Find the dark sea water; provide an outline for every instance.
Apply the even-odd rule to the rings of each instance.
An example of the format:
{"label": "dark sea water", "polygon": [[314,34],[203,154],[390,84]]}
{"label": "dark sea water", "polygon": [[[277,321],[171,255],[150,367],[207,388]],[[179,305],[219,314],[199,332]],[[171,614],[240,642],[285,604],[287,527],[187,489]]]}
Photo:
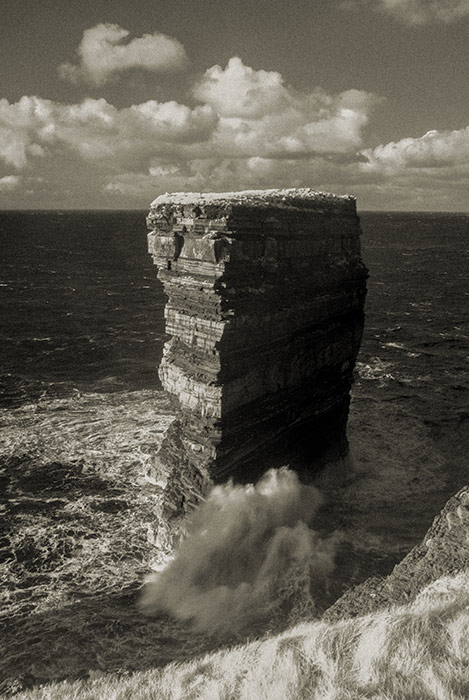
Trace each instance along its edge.
{"label": "dark sea water", "polygon": [[[357,369],[349,425],[354,478],[344,484],[326,484],[331,516],[364,557],[361,572],[348,572],[347,580],[362,579],[365,573],[385,572],[417,542],[448,497],[469,480],[469,214],[385,213],[362,213],[362,256],[369,269],[366,327]],[[145,212],[34,212],[0,212],[1,255],[0,402],[3,424],[3,456],[27,451],[30,442],[35,449],[76,450],[83,434],[91,445],[96,438],[85,423],[93,408],[127,410],[128,415],[144,412],[148,423],[149,400],[156,416],[163,405],[157,370],[164,340],[164,296],[146,247]],[[77,413],[78,397],[87,404],[75,431],[70,427]]]}
{"label": "dark sea water", "polygon": [[357,377],[353,392],[348,431],[352,456],[361,479],[337,493],[337,499],[343,502],[343,524],[352,540],[368,555],[371,574],[382,553],[384,573],[418,542],[449,497],[469,480],[469,215],[441,213],[396,213],[366,212],[361,215],[363,258],[369,269],[365,330],[357,365]]}
{"label": "dark sea water", "polygon": [[0,294],[3,319],[0,332],[1,364],[0,405],[18,405],[45,396],[65,396],[74,390],[101,392],[158,387],[157,367],[164,337],[164,298],[150,258],[146,251],[145,212],[56,212],[27,212],[0,212],[0,229],[2,262]]}

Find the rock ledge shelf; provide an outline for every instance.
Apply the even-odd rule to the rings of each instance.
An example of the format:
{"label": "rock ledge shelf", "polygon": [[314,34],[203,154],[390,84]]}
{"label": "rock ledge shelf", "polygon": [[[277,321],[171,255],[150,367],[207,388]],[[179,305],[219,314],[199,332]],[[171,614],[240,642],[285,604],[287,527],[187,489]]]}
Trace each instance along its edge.
{"label": "rock ledge shelf", "polygon": [[177,417],[166,435],[158,457],[176,478],[251,481],[269,467],[287,463],[306,474],[327,460],[344,454],[347,448],[346,429],[352,373],[362,337],[367,273],[360,256],[360,229],[354,197],[319,193],[305,188],[210,194],[190,193],[165,194],[154,199],[147,220],[149,249],[168,298],[165,310],[166,328],[169,337],[158,372],[164,389],[173,398]]}

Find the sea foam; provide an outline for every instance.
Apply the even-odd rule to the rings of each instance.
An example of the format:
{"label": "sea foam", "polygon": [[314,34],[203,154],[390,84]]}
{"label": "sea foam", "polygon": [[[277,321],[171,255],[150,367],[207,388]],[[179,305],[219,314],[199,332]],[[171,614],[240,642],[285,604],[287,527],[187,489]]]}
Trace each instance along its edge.
{"label": "sea foam", "polygon": [[141,610],[148,614],[166,612],[180,620],[191,621],[197,630],[223,634],[244,633],[266,623],[273,628],[279,621],[314,614],[316,594],[320,595],[334,567],[334,554],[338,535],[322,537],[309,526],[324,499],[316,488],[300,484],[297,474],[285,468],[270,471],[255,485],[235,485],[231,483],[214,487],[207,499],[194,514],[188,525],[187,536],[167,566],[145,585],[140,603]]}

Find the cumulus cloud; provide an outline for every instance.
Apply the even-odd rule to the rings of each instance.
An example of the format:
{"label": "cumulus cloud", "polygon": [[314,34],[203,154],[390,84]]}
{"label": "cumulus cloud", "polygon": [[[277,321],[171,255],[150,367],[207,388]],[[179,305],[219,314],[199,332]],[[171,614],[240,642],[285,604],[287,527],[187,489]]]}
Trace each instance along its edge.
{"label": "cumulus cloud", "polygon": [[358,165],[359,177],[353,192],[363,199],[372,195],[375,206],[402,208],[457,211],[466,208],[469,177],[469,126],[468,128],[452,131],[441,131],[433,130],[418,138],[406,138],[370,149],[364,149],[361,154],[362,160]]}
{"label": "cumulus cloud", "polygon": [[[82,192],[84,207],[91,192],[98,206],[100,199],[110,205],[116,197],[127,205],[143,206],[159,192],[248,189],[259,187],[308,186],[341,194],[352,193],[364,197],[372,191],[375,199],[382,193],[384,206],[415,193],[436,192],[445,209],[455,206],[444,196],[450,180],[456,204],[465,196],[460,194],[469,169],[469,128],[451,132],[432,131],[418,138],[409,138],[371,148],[366,148],[366,127],[380,99],[372,93],[350,89],[335,95],[318,88],[301,91],[287,84],[278,72],[252,69],[237,58],[232,58],[225,67],[214,66],[201,75],[194,87],[192,97],[197,101],[190,106],[172,100],[164,102],[154,100],[119,108],[104,99],[87,98],[75,104],[66,104],[37,97],[22,97],[16,104],[0,99],[0,160],[8,169],[1,174],[14,179],[23,172],[43,207],[48,192],[54,192],[53,206],[73,195],[73,203]],[[14,192],[15,179],[3,181],[2,189]]]}
{"label": "cumulus cloud", "polygon": [[114,74],[133,68],[138,68],[155,72],[179,70],[185,67],[188,61],[184,47],[178,40],[158,32],[133,39],[127,43],[123,43],[129,36],[129,31],[115,24],[102,23],[84,31],[82,40],[77,51],[79,59],[78,66],[67,62],[59,67],[59,76],[72,82],[85,81],[97,86],[105,84]]}
{"label": "cumulus cloud", "polygon": [[361,146],[363,129],[369,121],[370,113],[379,100],[374,94],[358,90],[349,90],[336,95],[329,95],[319,87],[309,92],[301,92],[286,85],[279,73],[253,69],[243,64],[240,58],[235,57],[230,59],[225,69],[215,66],[207,70],[194,89],[194,97],[210,105],[221,116],[212,140],[214,149],[225,156],[268,157],[294,157],[303,158],[316,153],[341,153],[353,151]]}
{"label": "cumulus cloud", "polygon": [[435,23],[441,23],[448,24],[460,20],[469,15],[469,0],[344,0],[342,6],[346,9],[354,9],[361,6],[371,7],[383,12],[408,25],[421,25]]}
{"label": "cumulus cloud", "polygon": [[37,156],[51,155],[68,151],[88,161],[100,161],[103,166],[112,162],[114,167],[142,168],[154,154],[177,151],[179,147],[210,138],[218,119],[210,106],[202,105],[193,109],[173,101],[162,103],[153,100],[119,110],[104,99],[86,99],[79,104],[66,105],[36,97],[24,97],[12,105],[6,100],[0,101],[0,159],[21,170]]}
{"label": "cumulus cloud", "polygon": [[17,103],[11,104],[5,99],[0,99],[0,158],[7,164],[19,169],[23,168],[31,156],[43,155],[43,150],[37,139],[37,133],[48,123],[50,110],[48,101],[33,97],[22,97]]}
{"label": "cumulus cloud", "polygon": [[467,164],[469,167],[469,126],[464,129],[452,131],[441,131],[433,130],[418,138],[406,138],[370,149],[364,149],[362,153],[364,160],[360,165],[361,171],[366,172],[395,174],[413,169],[440,169],[450,165]]}
{"label": "cumulus cloud", "polygon": [[[179,172],[182,164],[191,164],[190,171],[204,172],[203,162],[209,161],[212,170],[222,167],[227,160],[248,159],[248,173],[273,171],[273,164],[269,161],[304,159],[319,156],[350,156],[363,145],[363,130],[378,99],[372,94],[356,90],[349,90],[332,96],[319,88],[306,92],[300,92],[286,85],[279,73],[253,70],[234,57],[224,70],[217,65],[207,71],[195,87],[194,94],[201,103],[193,108],[175,101],[161,102],[153,100],[119,109],[105,100],[88,98],[79,103],[67,105],[36,97],[23,97],[14,105],[3,99],[0,103],[0,158],[20,171],[37,157],[59,153],[71,153],[83,159],[125,171],[148,172],[156,177],[172,176]],[[157,155],[162,162],[152,162]]]}
{"label": "cumulus cloud", "polygon": [[207,70],[194,89],[194,95],[199,101],[210,103],[222,117],[259,118],[271,113],[281,111],[289,105],[291,98],[280,73],[272,71],[256,70],[244,65],[240,57],[233,57],[228,62],[226,69],[216,65]]}

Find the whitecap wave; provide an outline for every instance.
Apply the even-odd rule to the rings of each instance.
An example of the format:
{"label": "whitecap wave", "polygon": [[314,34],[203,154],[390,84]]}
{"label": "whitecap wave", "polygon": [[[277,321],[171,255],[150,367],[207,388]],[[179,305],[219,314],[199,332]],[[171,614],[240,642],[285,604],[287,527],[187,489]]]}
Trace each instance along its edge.
{"label": "whitecap wave", "polygon": [[285,468],[270,471],[255,485],[235,485],[231,483],[213,488],[207,499],[195,513],[188,527],[188,532],[174,558],[163,571],[154,575],[144,589],[140,607],[147,614],[166,612],[181,620],[190,621],[198,631],[227,634],[247,632],[268,621],[270,628],[283,617],[289,619],[314,612],[315,598],[327,584],[327,579],[334,567],[334,556],[338,534],[323,538],[309,526],[323,499],[318,489],[300,484],[297,474]]}

